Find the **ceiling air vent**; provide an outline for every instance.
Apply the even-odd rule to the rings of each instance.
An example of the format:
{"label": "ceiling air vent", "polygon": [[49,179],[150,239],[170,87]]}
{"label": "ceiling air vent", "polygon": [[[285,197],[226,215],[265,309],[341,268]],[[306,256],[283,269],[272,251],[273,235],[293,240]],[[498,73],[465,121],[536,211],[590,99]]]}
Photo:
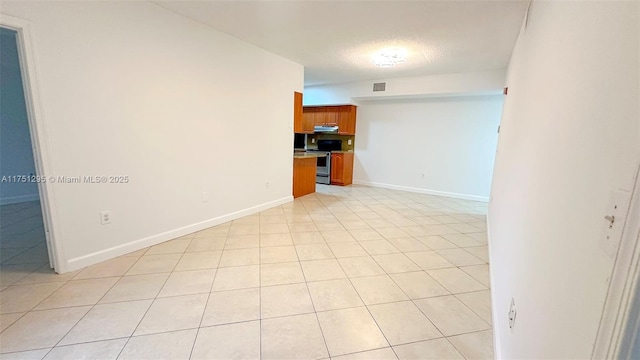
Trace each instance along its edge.
{"label": "ceiling air vent", "polygon": [[374,92],[381,91],[385,91],[386,85],[387,84],[383,82],[381,83],[374,83],[373,86],[373,90]]}

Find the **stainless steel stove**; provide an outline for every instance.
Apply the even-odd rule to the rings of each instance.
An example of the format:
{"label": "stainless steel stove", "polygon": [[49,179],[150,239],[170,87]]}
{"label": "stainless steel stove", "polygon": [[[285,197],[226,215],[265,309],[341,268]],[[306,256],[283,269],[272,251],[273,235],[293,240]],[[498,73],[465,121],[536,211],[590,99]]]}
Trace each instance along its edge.
{"label": "stainless steel stove", "polygon": [[325,156],[317,158],[316,183],[325,184],[330,184],[331,164],[331,151],[337,151],[342,150],[342,140],[318,140],[318,149],[307,149],[308,152],[320,152],[325,154]]}

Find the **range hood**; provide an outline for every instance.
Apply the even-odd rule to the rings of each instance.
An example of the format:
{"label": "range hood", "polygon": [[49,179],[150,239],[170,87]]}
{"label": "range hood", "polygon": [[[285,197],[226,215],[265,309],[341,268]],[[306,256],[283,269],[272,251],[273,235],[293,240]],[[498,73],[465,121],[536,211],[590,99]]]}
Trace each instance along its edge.
{"label": "range hood", "polygon": [[315,126],[314,128],[314,132],[317,133],[337,133],[338,131],[338,126]]}

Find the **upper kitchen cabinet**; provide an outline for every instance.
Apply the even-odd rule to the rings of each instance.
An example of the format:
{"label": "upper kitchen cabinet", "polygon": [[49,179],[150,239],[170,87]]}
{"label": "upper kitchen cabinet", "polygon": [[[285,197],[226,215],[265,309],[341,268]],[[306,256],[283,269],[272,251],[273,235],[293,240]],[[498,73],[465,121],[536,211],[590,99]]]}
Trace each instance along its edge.
{"label": "upper kitchen cabinet", "polygon": [[340,112],[340,107],[334,106],[326,106],[328,107],[324,107],[323,120],[324,118],[324,126],[339,126],[338,123],[338,119]]}
{"label": "upper kitchen cabinet", "polygon": [[313,118],[314,124],[316,126],[337,126],[337,119],[338,113],[336,107],[318,106],[312,107],[304,107],[304,114],[308,114],[309,117]]}
{"label": "upper kitchen cabinet", "polygon": [[343,105],[339,106],[307,106],[303,108],[303,118],[317,126],[338,126],[338,134],[343,135],[355,135],[356,121],[356,111],[357,107],[353,105]]}
{"label": "upper kitchen cabinet", "polygon": [[294,133],[305,133],[310,134],[314,133],[314,119],[304,112],[303,111],[303,93],[294,92]]}
{"label": "upper kitchen cabinet", "polygon": [[324,113],[325,109],[322,107],[305,107],[303,111],[310,119],[312,119],[314,126],[324,126]]}
{"label": "upper kitchen cabinet", "polygon": [[303,121],[310,124],[314,126],[316,125],[317,111],[313,110],[308,109],[310,108],[304,107],[303,114]]}
{"label": "upper kitchen cabinet", "polygon": [[356,125],[356,115],[357,107],[353,105],[344,105],[346,106],[341,106],[338,118],[338,133],[342,135],[355,135]]}

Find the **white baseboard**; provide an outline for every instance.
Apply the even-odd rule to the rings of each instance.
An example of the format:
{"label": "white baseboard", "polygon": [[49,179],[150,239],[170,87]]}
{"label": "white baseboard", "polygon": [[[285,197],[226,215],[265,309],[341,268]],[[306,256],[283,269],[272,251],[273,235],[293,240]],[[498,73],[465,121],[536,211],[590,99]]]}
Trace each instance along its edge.
{"label": "white baseboard", "polygon": [[261,204],[245,209],[221,216],[158,234],[147,237],[127,243],[68,260],[65,267],[61,273],[72,271],[126,254],[198,231],[227,222],[277,206],[293,201],[293,196],[288,196],[283,198]]}
{"label": "white baseboard", "polygon": [[37,193],[33,194],[17,196],[10,197],[0,198],[0,205],[5,205],[19,203],[31,201],[35,201],[39,200],[39,194]]}
{"label": "white baseboard", "polygon": [[489,198],[487,197],[472,195],[456,193],[433,190],[420,188],[411,187],[388,184],[380,183],[358,180],[353,180],[353,184],[364,185],[395,190],[426,194],[440,196],[462,199],[469,200],[488,202]]}

